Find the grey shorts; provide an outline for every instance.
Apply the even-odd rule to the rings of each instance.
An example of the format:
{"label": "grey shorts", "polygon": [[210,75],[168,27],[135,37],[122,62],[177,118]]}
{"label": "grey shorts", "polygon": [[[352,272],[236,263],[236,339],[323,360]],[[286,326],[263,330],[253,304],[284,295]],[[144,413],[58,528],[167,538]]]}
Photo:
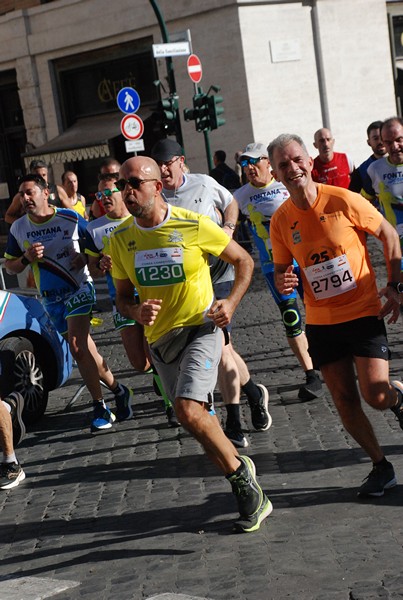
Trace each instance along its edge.
{"label": "grey shorts", "polygon": [[184,398],[208,403],[212,408],[214,388],[216,384],[218,367],[221,358],[222,344],[222,330],[216,327],[211,322],[200,326],[189,343],[179,354],[176,359],[168,364],[164,363],[154,350],[150,347],[153,362],[162,381],[166,394],[172,402],[177,398]]}

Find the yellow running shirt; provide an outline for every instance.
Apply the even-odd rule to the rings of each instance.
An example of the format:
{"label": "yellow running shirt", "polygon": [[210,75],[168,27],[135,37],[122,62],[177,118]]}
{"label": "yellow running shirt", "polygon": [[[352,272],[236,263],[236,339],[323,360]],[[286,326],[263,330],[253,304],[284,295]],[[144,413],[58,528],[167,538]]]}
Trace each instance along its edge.
{"label": "yellow running shirt", "polygon": [[112,272],[114,279],[130,279],[138,291],[141,303],[149,299],[163,299],[162,307],[153,326],[144,326],[147,342],[152,343],[174,328],[201,324],[207,320],[205,316],[213,300],[213,292],[208,261],[208,253],[219,257],[231,239],[208,217],[168,204],[167,216],[161,224],[152,228],[143,228],[138,225],[135,218],[127,225],[123,223],[112,234],[110,240],[110,251],[113,265]]}
{"label": "yellow running shirt", "polygon": [[381,305],[378,296],[374,272],[370,261],[364,232],[374,233],[381,224],[383,217],[369,202],[359,195],[341,188],[319,184],[317,197],[313,205],[307,210],[298,209],[289,198],[276,211],[271,220],[271,238],[273,249],[274,262],[278,264],[291,264],[294,257],[300,266],[303,281],[307,324],[334,324],[353,320],[361,317],[378,315]]}

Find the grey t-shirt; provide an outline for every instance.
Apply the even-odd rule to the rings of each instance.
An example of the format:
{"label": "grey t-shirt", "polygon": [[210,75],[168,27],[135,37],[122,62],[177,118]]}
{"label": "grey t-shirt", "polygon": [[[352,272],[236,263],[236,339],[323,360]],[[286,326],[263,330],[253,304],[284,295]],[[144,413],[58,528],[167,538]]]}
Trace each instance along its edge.
{"label": "grey t-shirt", "polygon": [[[202,174],[192,174],[183,174],[183,181],[180,187],[174,190],[163,189],[162,193],[166,201],[170,204],[191,210],[197,213],[207,215],[216,223],[222,225],[222,220],[215,209],[217,209],[223,214],[225,210],[232,201],[233,197],[231,193],[210,176]],[[220,283],[234,280],[234,269],[229,263],[223,272],[220,271],[220,277],[213,283]]]}

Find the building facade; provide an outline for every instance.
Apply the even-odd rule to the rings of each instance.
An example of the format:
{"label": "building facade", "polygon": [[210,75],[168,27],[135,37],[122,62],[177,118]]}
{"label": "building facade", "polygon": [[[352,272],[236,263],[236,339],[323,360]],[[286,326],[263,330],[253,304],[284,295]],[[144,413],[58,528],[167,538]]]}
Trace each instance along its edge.
{"label": "building facade", "polygon": [[[224,101],[226,125],[210,133],[211,150],[222,149],[228,153],[228,163],[232,166],[234,153],[252,141],[268,142],[281,132],[295,132],[302,136],[314,155],[313,133],[322,126],[330,126],[336,139],[336,150],[348,152],[358,164],[367,157],[366,128],[371,121],[386,118],[400,112],[400,97],[403,93],[403,79],[400,75],[403,58],[403,2],[379,0],[204,0],[202,4],[198,0],[158,1],[169,35],[179,37],[190,30],[192,51],[200,57],[203,67],[202,87],[205,92],[213,85],[220,86]],[[103,157],[112,155],[121,160],[128,157],[120,130],[121,114],[116,104],[116,93],[124,86],[135,87],[141,98],[139,114],[145,123],[145,152],[161,134],[153,117],[159,99],[169,94],[166,59],[153,59],[152,44],[162,42],[161,31],[150,0],[54,0],[3,0],[0,10],[0,202],[4,210],[16,189],[16,181],[34,156],[43,158],[53,166],[53,178],[58,184],[64,168],[72,168],[78,173],[82,194],[90,193],[96,190],[96,172]],[[194,122],[185,122],[181,116],[183,137],[188,164],[193,171],[207,170],[204,136],[196,131]],[[191,108],[195,87],[188,76],[185,55],[172,58],[181,115],[184,108]]]}

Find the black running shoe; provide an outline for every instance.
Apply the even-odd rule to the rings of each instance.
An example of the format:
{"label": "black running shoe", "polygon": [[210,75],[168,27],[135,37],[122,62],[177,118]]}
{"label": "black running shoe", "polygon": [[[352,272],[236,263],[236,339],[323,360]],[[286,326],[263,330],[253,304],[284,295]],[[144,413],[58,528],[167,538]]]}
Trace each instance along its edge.
{"label": "black running shoe", "polygon": [[360,497],[379,497],[384,495],[384,491],[397,485],[397,482],[392,464],[388,462],[386,466],[374,465],[373,468],[369,474],[364,480],[364,482],[359,489],[357,495]]}
{"label": "black running shoe", "polygon": [[131,419],[133,415],[133,411],[131,405],[134,399],[133,391],[129,388],[123,385],[122,386],[122,391],[118,394],[115,395],[116,407],[116,417],[118,421],[122,421]]}
{"label": "black running shoe", "polygon": [[262,521],[271,513],[273,508],[270,501],[263,492],[256,479],[256,470],[253,462],[248,456],[240,456],[236,457],[241,461],[241,467],[231,475],[227,477],[231,484],[233,493],[237,500],[240,517],[233,525],[234,531],[248,533],[258,530]]}
{"label": "black running shoe", "polygon": [[312,400],[318,398],[319,398],[323,395],[324,391],[322,383],[319,377],[315,373],[314,377],[310,375],[306,377],[306,383],[299,387],[298,398],[304,401]]}
{"label": "black running shoe", "polygon": [[176,416],[173,406],[171,405],[166,408],[166,410],[165,410],[169,426],[172,427],[177,427],[181,426]]}
{"label": "black running shoe", "polygon": [[399,381],[391,381],[391,385],[396,389],[398,397],[398,404],[391,408],[392,412],[395,414],[399,422],[401,428],[403,429],[403,384]]}
{"label": "black running shoe", "polygon": [[255,429],[259,431],[265,431],[269,429],[272,423],[272,418],[268,410],[269,397],[269,393],[266,387],[261,384],[257,384],[257,386],[261,392],[261,397],[256,403],[252,403],[249,399],[249,403],[251,412],[251,417],[252,423]]}
{"label": "black running shoe", "polygon": [[237,430],[226,427],[224,431],[225,434],[228,439],[232,442],[234,446],[238,447],[245,448],[249,446],[249,444],[245,436],[241,430]]}
{"label": "black running shoe", "polygon": [[0,467],[0,489],[6,490],[11,489],[19,485],[19,483],[25,479],[25,474],[20,464],[18,463],[2,463]]}
{"label": "black running shoe", "polygon": [[8,396],[4,398],[4,402],[8,404],[11,408],[11,415],[13,431],[13,446],[16,447],[24,438],[26,434],[26,430],[24,422],[22,418],[22,414],[24,407],[24,398],[20,393],[16,392],[11,392]]}

